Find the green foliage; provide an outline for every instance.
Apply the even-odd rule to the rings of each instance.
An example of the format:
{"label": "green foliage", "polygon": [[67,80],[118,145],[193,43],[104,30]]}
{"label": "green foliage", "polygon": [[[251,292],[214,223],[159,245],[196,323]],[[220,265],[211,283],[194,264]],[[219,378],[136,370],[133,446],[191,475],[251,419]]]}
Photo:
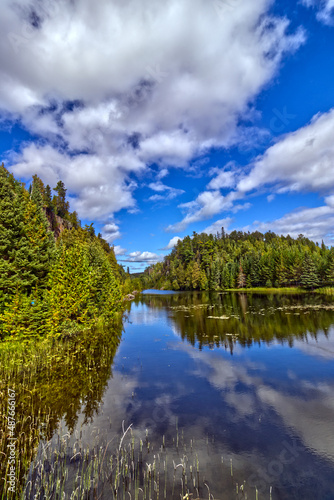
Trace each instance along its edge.
{"label": "green foliage", "polygon": [[334,250],[327,248],[323,243],[321,247],[300,234],[296,240],[290,237],[279,236],[270,231],[264,234],[257,231],[253,233],[244,233],[240,231],[234,231],[228,235],[222,227],[222,232],[215,236],[211,235],[194,233],[192,238],[187,237],[179,241],[176,246],[163,262],[150,267],[145,272],[145,276],[142,280],[146,287],[165,288],[169,285],[173,290],[213,290],[241,288],[276,287],[295,287],[302,286],[307,289],[334,284]]}
{"label": "green foliage", "polygon": [[1,333],[3,337],[8,337],[17,336],[21,338],[29,338],[43,334],[47,331],[48,325],[49,310],[47,302],[43,300],[43,296],[35,289],[29,296],[23,293],[18,291],[10,301],[6,304],[7,306],[4,310],[3,314],[0,315],[1,319]]}
{"label": "green foliage", "polygon": [[49,328],[51,333],[58,333],[62,331],[66,322],[70,321],[87,326],[93,325],[98,317],[110,320],[120,308],[122,297],[120,288],[116,280],[108,257],[97,238],[92,238],[91,234],[83,229],[64,231],[59,242],[56,259],[49,277],[48,291],[48,300],[50,311],[50,317]]}
{"label": "green foliage", "polygon": [[[0,170],[0,290],[9,300],[19,290],[23,293],[30,293],[35,286],[45,287],[47,275],[50,267],[54,245],[54,240],[48,230],[47,221],[41,207],[35,203],[24,188],[2,165]],[[40,192],[38,187],[32,190],[31,196],[40,201]]]}
{"label": "green foliage", "polygon": [[[98,321],[110,322],[121,307],[124,291],[125,272],[117,262],[113,248],[100,235],[96,236],[92,223],[82,229],[76,212],[70,213],[64,183],[60,180],[55,189],[58,194],[51,203],[51,190],[49,186],[44,187],[42,180],[35,174],[29,192],[1,165],[0,171],[0,338],[11,336],[28,337],[41,334],[59,334],[69,329],[90,327]],[[50,228],[55,229],[56,216],[68,218],[70,229],[58,230],[54,235]],[[129,291],[141,283],[132,283],[130,278]],[[55,243],[55,234],[59,238]]]}
{"label": "green foliage", "polygon": [[66,191],[67,191],[64,184],[61,180],[59,180],[56,186],[56,187],[52,189],[58,194],[53,197],[52,204],[53,204],[56,215],[61,216],[59,217],[66,218],[69,214],[69,204],[66,200]]}
{"label": "green foliage", "polygon": [[300,284],[305,288],[310,289],[317,288],[319,285],[319,280],[316,266],[314,262],[311,257],[307,254],[304,261],[302,273],[300,280]]}

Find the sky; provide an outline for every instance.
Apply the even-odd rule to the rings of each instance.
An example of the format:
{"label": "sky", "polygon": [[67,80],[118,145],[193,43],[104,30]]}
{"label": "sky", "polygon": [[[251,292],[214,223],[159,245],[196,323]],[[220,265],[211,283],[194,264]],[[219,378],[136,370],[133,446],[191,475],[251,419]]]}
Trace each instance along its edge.
{"label": "sky", "polygon": [[11,172],[28,186],[34,173],[53,188],[60,179],[66,184],[71,210],[76,210],[83,224],[94,222],[94,227],[113,245],[119,262],[136,273],[167,255],[179,239],[197,232],[216,233],[221,230],[269,231],[296,237],[301,233],[313,240],[332,246],[334,241],[334,0],[128,0],[1,0],[0,12],[0,159]]}

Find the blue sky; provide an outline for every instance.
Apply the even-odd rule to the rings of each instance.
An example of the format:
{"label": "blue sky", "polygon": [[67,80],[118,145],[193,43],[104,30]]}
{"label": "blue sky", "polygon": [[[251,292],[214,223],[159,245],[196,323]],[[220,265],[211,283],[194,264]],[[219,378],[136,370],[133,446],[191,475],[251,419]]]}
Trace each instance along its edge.
{"label": "blue sky", "polygon": [[115,248],[118,260],[133,271],[138,271],[167,254],[178,239],[196,232],[218,232],[223,225],[227,229],[271,231],[296,236],[302,233],[316,241],[334,244],[334,0],[269,1],[237,0],[122,0],[74,0],[70,2],[63,0],[3,0],[0,7],[0,26],[2,37],[0,52],[0,144],[2,160],[17,177],[28,183],[35,172],[52,187],[62,178],[68,190],[72,210],[76,209],[83,223],[91,222]]}

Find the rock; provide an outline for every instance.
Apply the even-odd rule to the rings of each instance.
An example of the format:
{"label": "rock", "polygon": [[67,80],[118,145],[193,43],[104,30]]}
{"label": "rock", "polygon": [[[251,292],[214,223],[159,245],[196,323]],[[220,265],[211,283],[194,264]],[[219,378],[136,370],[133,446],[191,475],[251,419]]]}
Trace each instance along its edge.
{"label": "rock", "polygon": [[135,299],[135,295],[131,294],[127,294],[124,299],[124,300],[129,301]]}

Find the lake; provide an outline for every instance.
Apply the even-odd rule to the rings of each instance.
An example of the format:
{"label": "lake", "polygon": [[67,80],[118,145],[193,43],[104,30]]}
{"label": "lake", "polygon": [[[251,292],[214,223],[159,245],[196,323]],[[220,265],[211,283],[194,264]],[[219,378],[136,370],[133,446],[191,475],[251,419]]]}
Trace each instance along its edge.
{"label": "lake", "polygon": [[[210,492],[216,499],[240,497],[257,498],[262,498],[317,500],[334,499],[334,303],[330,300],[316,295],[263,295],[236,293],[175,293],[147,291],[130,304],[124,334],[113,363],[113,376],[108,382],[99,412],[87,433],[87,440],[92,431],[111,436],[119,434],[123,419],[126,427],[132,423],[136,437],[145,439],[147,433],[152,455],[158,453],[163,437],[177,466],[185,454],[189,464],[198,465],[202,483],[199,495],[207,499]],[[174,489],[175,499],[180,497],[181,481],[177,476]],[[181,478],[180,466],[175,473]]]}
{"label": "lake", "polygon": [[[85,393],[73,392],[80,380],[73,374],[71,387],[67,380],[55,419],[55,427],[60,421],[63,434],[69,429],[72,441],[78,440],[91,448],[107,445],[111,451],[118,448],[121,435],[132,424],[122,443],[132,456],[128,464],[139,459],[136,496],[130,492],[132,484],[124,483],[116,498],[189,499],[273,499],[334,500],[334,303],[332,299],[314,294],[289,295],[244,293],[170,292],[145,291],[128,304],[122,333],[110,354],[101,341],[89,372],[79,375],[85,382]],[[111,493],[104,491],[100,498],[113,498]]]}

